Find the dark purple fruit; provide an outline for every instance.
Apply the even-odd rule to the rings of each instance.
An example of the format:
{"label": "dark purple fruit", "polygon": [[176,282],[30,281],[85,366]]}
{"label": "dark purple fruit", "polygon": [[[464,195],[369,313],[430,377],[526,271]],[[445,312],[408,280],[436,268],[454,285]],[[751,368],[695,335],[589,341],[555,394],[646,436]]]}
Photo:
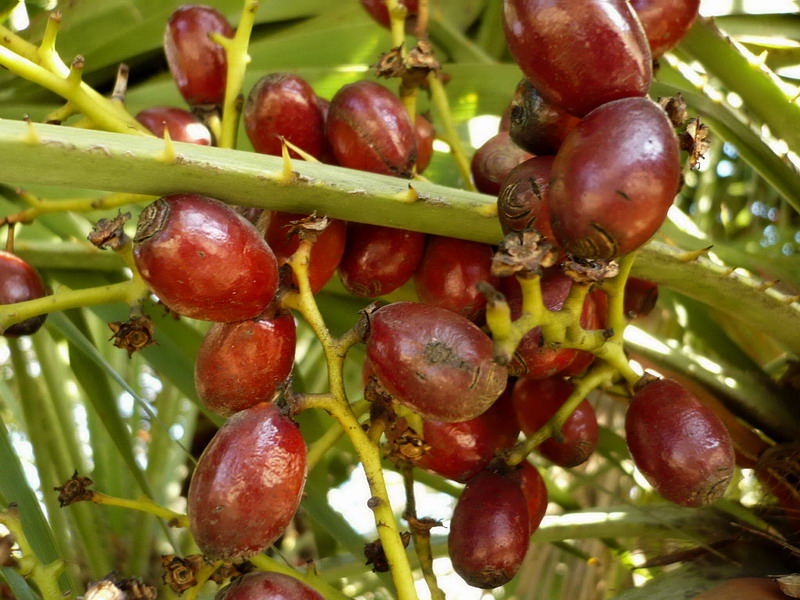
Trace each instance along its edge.
{"label": "dark purple fruit", "polygon": [[509,133],[512,140],[516,145],[535,156],[542,155],[555,155],[569,131],[581,120],[558,106],[546,101],[527,79],[522,79],[517,86],[511,105],[509,120]]}
{"label": "dark purple fruit", "polygon": [[645,31],[653,59],[658,58],[677,44],[688,32],[698,14],[700,0],[629,0],[636,13]]}
{"label": "dark purple fruit", "polygon": [[234,580],[227,586],[218,591],[215,600],[324,600],[324,597],[297,579],[286,575],[274,572],[251,572]]}
{"label": "dark purple fruit", "polygon": [[[323,111],[313,90],[307,82],[298,76],[287,73],[274,73],[262,77],[252,89],[245,104],[243,117],[245,130],[256,152],[272,155],[280,156],[282,152],[281,136],[293,144],[316,158],[321,159],[325,148],[325,125]],[[290,156],[297,157],[296,153],[290,151]]]}
{"label": "dark purple fruit", "polygon": [[507,131],[501,131],[486,142],[474,153],[471,163],[471,170],[476,188],[483,193],[496,196],[499,192],[503,181],[515,166],[533,157],[531,155],[514,144],[511,140]]}
{"label": "dark purple fruit", "polygon": [[164,48],[169,68],[181,94],[190,106],[211,105],[219,105],[223,104],[227,77],[227,59],[224,49],[209,37],[212,32],[228,38],[234,37],[234,31],[223,15],[214,8],[203,5],[184,5],[174,11],[168,21],[164,39]]}
{"label": "dark purple fruit", "polygon": [[217,432],[201,456],[192,477],[188,494],[188,516],[192,534],[203,554],[210,560],[240,561],[263,551],[281,535],[292,519],[300,503],[306,475],[306,446],[295,422],[282,414],[275,404],[263,403],[234,414]]}
{"label": "dark purple fruit", "polygon": [[479,328],[463,317],[445,309],[409,302],[399,302],[382,307],[370,315],[370,331],[367,343],[367,355],[379,380],[396,400],[418,412],[425,418],[448,422],[460,422],[475,418],[486,410],[500,396],[506,385],[507,369],[493,362],[492,342]]}
{"label": "dark purple fruit", "polygon": [[640,316],[646,316],[651,312],[657,303],[659,292],[658,285],[648,281],[639,278],[629,277],[626,281],[624,295],[624,313],[632,318]]}
{"label": "dark purple fruit", "polygon": [[626,417],[626,437],[629,450],[636,466],[659,494],[668,500],[683,506],[696,507],[707,505],[722,497],[731,481],[735,465],[734,449],[730,435],[719,417],[709,408],[703,405],[677,382],[667,379],[660,379],[647,384],[634,397],[628,407]]}
{"label": "dark purple fruit", "polygon": [[253,318],[260,314],[275,296],[278,284],[278,268],[275,255],[252,224],[220,201],[197,194],[174,194],[156,200],[141,213],[134,240],[134,259],[142,278],[167,307],[181,315],[202,320],[229,322]]}
{"label": "dark purple fruit", "polygon": [[[5,305],[37,299],[47,295],[47,290],[41,277],[36,269],[16,255],[9,252],[0,250],[0,305]],[[6,337],[16,337],[33,334],[41,328],[47,315],[43,314],[25,320],[10,326],[1,333]]]}
{"label": "dark purple fruit", "polygon": [[212,141],[210,131],[199,119],[189,112],[179,108],[164,106],[158,106],[142,110],[136,116],[137,120],[156,136],[163,138],[165,128],[169,133],[170,139],[174,141],[192,143],[200,145],[211,145]]}
{"label": "dark purple fruit", "polygon": [[453,513],[448,540],[448,551],[455,571],[471,586],[486,589],[495,588],[505,584],[514,577],[526,554],[529,541],[529,518],[526,500],[518,481],[514,478],[486,471],[477,475],[468,482],[459,498]]}
{"label": "dark purple fruit", "polygon": [[409,177],[416,160],[416,140],[414,128],[400,99],[382,85],[368,81],[360,81],[342,87],[331,100],[326,125],[327,137],[337,162],[340,166],[394,176]]}
{"label": "dark purple fruit", "polygon": [[498,197],[498,214],[504,235],[512,231],[521,232],[527,229],[534,229],[549,240],[554,241],[550,220],[548,194],[553,160],[553,156],[537,156],[515,166],[503,182]]}
{"label": "dark purple fruit", "polygon": [[195,366],[194,376],[198,397],[209,410],[226,417],[262,402],[271,400],[279,385],[287,379],[293,366],[296,340],[296,327],[292,314],[280,314],[269,318],[264,317],[233,323],[215,323],[208,331],[199,350]]}
{"label": "dark purple fruit", "polygon": [[545,482],[537,468],[528,462],[522,461],[520,473],[520,485],[526,500],[528,510],[530,535],[532,535],[539,526],[546,513],[548,501],[548,496]]}
{"label": "dark purple fruit", "polygon": [[584,258],[612,259],[629,253],[645,243],[661,226],[678,190],[680,174],[680,161],[677,137],[664,111],[648,98],[628,98],[603,105],[585,117],[566,138],[552,166],[552,180],[549,190],[551,224],[557,241],[571,254]]}
{"label": "dark purple fruit", "polygon": [[585,0],[578,5],[560,0],[504,0],[504,28],[511,54],[533,86],[550,102],[577,116],[582,116],[599,106],[613,100],[634,96],[643,97],[647,93],[652,77],[651,58],[648,44],[641,25],[627,0]]}

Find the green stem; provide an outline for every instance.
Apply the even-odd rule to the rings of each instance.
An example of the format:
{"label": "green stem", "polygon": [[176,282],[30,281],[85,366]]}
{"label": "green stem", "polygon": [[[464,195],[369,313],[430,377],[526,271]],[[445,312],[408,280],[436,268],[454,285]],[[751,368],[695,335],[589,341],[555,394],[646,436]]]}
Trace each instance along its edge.
{"label": "green stem", "polygon": [[138,511],[154,515],[169,522],[171,526],[180,527],[188,527],[189,523],[186,515],[173,511],[156,503],[149,498],[143,496],[136,500],[115,497],[104,494],[100,492],[92,491],[91,501],[97,504],[120,507]]}
{"label": "green stem", "polygon": [[258,570],[269,572],[274,572],[284,574],[292,577],[304,583],[318,592],[327,600],[350,600],[347,596],[324,581],[318,576],[314,575],[304,574],[288,566],[278,562],[263,554],[260,554],[248,559]]}
{"label": "green stem", "polygon": [[62,200],[41,200],[32,196],[28,196],[32,202],[32,206],[15,214],[0,219],[0,224],[6,223],[29,223],[41,215],[62,212],[88,212],[114,208],[153,200],[154,196],[148,196],[137,194],[117,193],[98,198],[85,198]]}
{"label": "green stem", "polygon": [[[307,456],[307,465],[309,473],[313,470],[319,462],[335,444],[344,433],[338,422],[334,422],[327,431],[309,446]],[[363,400],[350,405],[354,415],[357,419],[368,412],[370,404],[367,401]]]}
{"label": "green stem", "polygon": [[448,98],[442,82],[435,73],[431,73],[427,79],[432,99],[444,129],[446,139],[459,171],[466,187],[470,191],[476,191],[475,185],[472,180],[470,161],[465,151],[460,137],[456,129],[452,115]]}

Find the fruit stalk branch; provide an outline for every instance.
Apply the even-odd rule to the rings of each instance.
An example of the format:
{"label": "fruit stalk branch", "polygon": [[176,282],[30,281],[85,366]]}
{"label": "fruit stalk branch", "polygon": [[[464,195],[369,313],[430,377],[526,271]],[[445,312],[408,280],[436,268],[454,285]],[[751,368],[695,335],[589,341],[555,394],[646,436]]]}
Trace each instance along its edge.
{"label": "fruit stalk branch", "polygon": [[0,218],[0,225],[18,223],[30,223],[41,215],[62,212],[85,212],[122,207],[128,205],[153,200],[152,196],[137,194],[117,193],[102,197],[68,199],[64,200],[51,200],[41,199],[20,189],[16,194],[31,206],[15,214]]}
{"label": "fruit stalk branch", "polygon": [[347,351],[363,337],[356,334],[356,327],[338,340],[333,337],[327,327],[312,294],[309,281],[308,270],[310,254],[313,243],[305,238],[288,262],[297,280],[299,293],[290,293],[284,296],[282,303],[285,307],[297,310],[309,324],[322,344],[326,358],[330,389],[330,393],[306,397],[305,406],[314,406],[328,411],[339,423],[350,439],[363,466],[374,502],[369,503],[373,511],[377,529],[390,569],[397,593],[398,600],[417,600],[410,563],[399,533],[399,528],[389,500],[382,469],[379,446],[372,443],[355,416],[347,399],[343,378],[344,361]]}
{"label": "fruit stalk branch", "polygon": [[[338,422],[335,422],[326,432],[310,445],[307,456],[307,464],[309,473],[313,470],[319,462],[335,444],[344,433]],[[355,417],[358,419],[368,412],[370,403],[365,400],[361,400],[351,404],[351,409]]]}
{"label": "fruit stalk branch", "polygon": [[430,73],[427,79],[432,100],[445,131],[445,140],[450,147],[452,154],[467,190],[476,192],[476,188],[472,180],[470,161],[465,151],[460,137],[456,129],[447,95],[443,83],[436,73]]}
{"label": "fruit stalk branch", "polygon": [[[21,554],[16,570],[21,576],[31,579],[36,585],[43,600],[66,600],[59,587],[58,579],[65,568],[65,562],[59,559],[47,564],[40,563],[25,535],[17,508],[9,508],[0,512],[0,524],[6,527],[14,538]],[[70,592],[66,598],[70,599],[75,596]]]}
{"label": "fruit stalk branch", "polygon": [[187,515],[173,511],[155,502],[150,498],[143,496],[135,500],[110,496],[103,493],[91,490],[91,497],[87,499],[93,503],[130,509],[154,515],[167,521],[169,526],[183,528],[189,527],[189,523]]}
{"label": "fruit stalk branch", "polygon": [[227,61],[227,71],[226,86],[222,114],[221,136],[217,144],[223,148],[235,148],[239,122],[243,101],[241,95],[246,69],[251,60],[248,51],[250,38],[259,4],[258,0],[245,0],[241,18],[233,38],[227,38],[217,34],[211,34],[212,39],[218,44],[224,48]]}

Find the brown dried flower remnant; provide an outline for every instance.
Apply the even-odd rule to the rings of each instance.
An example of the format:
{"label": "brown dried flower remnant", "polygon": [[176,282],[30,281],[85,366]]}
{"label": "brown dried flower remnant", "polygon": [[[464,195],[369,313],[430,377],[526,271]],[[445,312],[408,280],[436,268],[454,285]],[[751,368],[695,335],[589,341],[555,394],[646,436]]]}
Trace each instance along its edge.
{"label": "brown dried flower remnant", "polygon": [[680,134],[679,138],[681,149],[689,153],[689,167],[694,169],[699,168],[699,161],[703,158],[710,147],[710,131],[708,127],[701,122],[699,118],[693,118],[688,122],[685,132]]}
{"label": "brown dried flower remnant", "polygon": [[423,438],[414,429],[406,427],[401,433],[387,448],[387,457],[395,463],[412,462],[419,460],[425,454],[430,450],[431,446],[425,442]]}
{"label": "brown dried flower remnant", "polygon": [[163,580],[164,584],[170,587],[175,593],[179,594],[197,585],[196,573],[204,563],[203,556],[199,554],[189,555],[182,558],[176,555],[171,554],[169,555],[162,555],[161,560],[162,567],[164,568]]}
{"label": "brown dried flower remnant", "polygon": [[118,250],[130,242],[130,239],[124,231],[123,226],[131,217],[130,213],[119,213],[114,219],[100,219],[88,236],[88,239],[92,244],[101,249],[109,248],[113,250]]}
{"label": "brown dried flower remnant", "polygon": [[381,55],[376,64],[372,65],[378,77],[387,78],[402,77],[404,87],[416,87],[422,85],[430,73],[438,73],[442,67],[435,58],[432,45],[425,39],[419,41],[403,58],[401,47],[396,47]]}
{"label": "brown dried flower remnant", "polygon": [[108,324],[113,334],[111,338],[115,347],[125,349],[128,353],[129,359],[133,353],[156,343],[154,339],[154,327],[152,321],[149,316],[143,316],[133,317],[126,322],[113,322]]}
{"label": "brown dried flower remnant", "polygon": [[72,477],[68,480],[60,487],[55,487],[54,490],[59,492],[58,499],[59,503],[62,508],[73,503],[81,501],[92,501],[94,492],[86,488],[93,484],[93,480],[87,477],[81,476],[75,471]]}
{"label": "brown dried flower remnant", "polygon": [[684,125],[688,119],[688,115],[687,106],[685,101],[680,93],[673,97],[666,97],[658,99],[658,103],[665,112],[672,123],[673,127],[678,128]]}
{"label": "brown dried flower remnant", "polygon": [[312,214],[301,219],[290,221],[291,226],[288,230],[288,236],[298,235],[301,240],[307,240],[316,241],[317,237],[327,228],[330,220],[326,217],[318,217],[314,211]]}
{"label": "brown dried flower remnant", "polygon": [[[373,565],[373,572],[389,572],[389,565],[381,541],[378,539],[373,542],[365,544],[364,549],[365,558],[367,558],[366,565]],[[411,538],[411,532],[401,532],[400,535],[404,547],[407,547]]]}
{"label": "brown dried flower remnant", "polygon": [[558,252],[551,243],[547,241],[542,235],[534,230],[528,230],[521,232],[511,232],[507,234],[493,257],[491,271],[494,276],[509,276],[517,274],[523,275],[530,274],[540,274],[543,268],[547,268],[556,264],[558,257]]}
{"label": "brown dried flower remnant", "polygon": [[0,567],[9,567],[13,568],[17,566],[17,559],[11,555],[13,549],[15,545],[16,541],[13,535],[9,534],[4,536],[0,537]]}
{"label": "brown dried flower remnant", "polygon": [[242,571],[231,563],[223,562],[213,573],[210,577],[210,580],[217,584],[221,584],[226,580],[241,575]]}
{"label": "brown dried flower remnant", "polygon": [[576,257],[571,257],[564,263],[563,272],[576,283],[594,283],[601,282],[605,279],[614,278],[619,272],[619,264],[615,261],[610,261],[602,259],[587,259]]}
{"label": "brown dried flower remnant", "polygon": [[146,584],[141,578],[137,577],[119,578],[117,571],[113,571],[101,579],[90,584],[84,597],[84,600],[156,600],[157,596],[157,591],[154,586]]}

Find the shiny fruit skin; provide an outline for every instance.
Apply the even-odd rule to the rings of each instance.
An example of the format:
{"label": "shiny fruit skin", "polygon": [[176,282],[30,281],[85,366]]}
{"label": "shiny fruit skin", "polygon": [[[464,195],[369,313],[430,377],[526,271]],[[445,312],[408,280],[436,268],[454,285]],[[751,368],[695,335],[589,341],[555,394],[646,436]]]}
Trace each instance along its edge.
{"label": "shiny fruit skin", "polygon": [[272,301],[278,286],[278,268],[273,252],[261,238],[254,226],[227,205],[217,200],[196,194],[174,194],[156,200],[142,212],[134,239],[134,259],[142,278],[167,307],[181,315],[196,319],[225,322],[238,321],[255,317]]}
{"label": "shiny fruit skin", "polygon": [[626,411],[626,435],[628,447],[635,464],[648,481],[661,496],[681,506],[696,507],[707,505],[723,496],[733,475],[735,463],[733,445],[729,434],[723,423],[711,409],[704,406],[682,386],[673,380],[661,379],[647,384],[637,392]]}
{"label": "shiny fruit skin", "polygon": [[174,11],[168,21],[164,39],[165,53],[170,70],[181,94],[190,106],[209,105],[222,105],[224,98],[227,75],[227,58],[223,48],[209,38],[209,34],[216,33],[231,39],[234,35],[234,31],[223,15],[215,9],[205,5],[184,5]]}
{"label": "shiny fruit skin", "polygon": [[505,33],[511,53],[525,75],[546,100],[577,116],[585,115],[598,106],[620,98],[645,96],[650,86],[652,75],[651,56],[644,32],[633,10],[626,0],[584,0],[579,6],[564,0],[503,0],[503,17]]}
{"label": "shiny fruit skin", "polygon": [[501,131],[484,143],[481,147],[477,149],[471,161],[471,170],[476,188],[483,193],[496,196],[499,192],[503,181],[514,167],[532,157],[531,155],[514,144],[511,140],[507,131]]}
{"label": "shiny fruit skin", "polygon": [[554,155],[569,132],[581,120],[558,106],[546,101],[527,79],[522,79],[517,86],[511,105],[509,119],[509,133],[512,140],[516,145],[535,156],[542,155]]}
{"label": "shiny fruit skin", "polygon": [[659,290],[658,285],[648,281],[639,278],[629,277],[626,281],[624,295],[624,313],[632,318],[640,316],[646,316],[651,312],[657,303]]}
{"label": "shiny fruit skin", "polygon": [[[314,243],[310,254],[309,267],[309,278],[311,290],[314,295],[321,290],[334,274],[344,253],[346,241],[346,225],[344,221],[329,219],[327,228],[322,232]],[[300,242],[299,236],[291,233],[292,221],[302,220],[306,215],[276,211],[272,211],[265,234],[265,239],[274,252],[279,264],[285,264],[298,249]]]}
{"label": "shiny fruit skin", "polygon": [[652,58],[656,59],[675,46],[684,37],[691,27],[698,14],[700,0],[630,0],[631,5],[635,11],[644,29],[651,51]]}
{"label": "shiny fruit skin", "polygon": [[425,234],[387,227],[356,223],[349,223],[347,227],[347,240],[344,254],[338,266],[338,270],[341,281],[349,293],[355,296],[373,298],[392,292],[408,281],[413,275],[423,255],[426,239]]}
{"label": "shiny fruit skin", "polygon": [[416,160],[416,140],[414,128],[400,99],[382,85],[368,81],[361,81],[342,86],[331,100],[326,125],[327,138],[337,162],[340,166],[392,176],[409,177]]}
{"label": "shiny fruit skin", "polygon": [[[243,117],[245,130],[256,152],[271,155],[280,156],[282,152],[282,137],[316,158],[321,160],[325,147],[325,125],[323,112],[316,95],[310,85],[301,77],[287,73],[272,73],[261,78],[252,89],[245,104]],[[297,154],[290,150],[290,156],[297,158]]]}
{"label": "shiny fruit skin", "polygon": [[[6,305],[40,298],[48,294],[44,282],[36,269],[13,253],[0,250],[0,305]],[[25,320],[7,327],[1,334],[6,337],[16,337],[33,334],[40,329],[46,319],[47,314],[43,314]]]}
{"label": "shiny fruit skin", "polygon": [[293,367],[296,341],[296,328],[294,319],[291,314],[281,314],[268,318],[260,318],[233,323],[215,323],[207,332],[199,350],[195,365],[194,378],[198,397],[209,410],[226,417],[262,402],[270,401],[279,385],[287,379]]}
{"label": "shiny fruit skin", "polygon": [[503,232],[507,234],[512,231],[521,232],[527,229],[534,229],[551,241],[555,241],[550,223],[548,191],[554,157],[550,156],[536,156],[514,167],[503,182],[498,197],[498,214]]}
{"label": "shiny fruit skin", "polygon": [[[512,397],[517,418],[524,433],[530,435],[544,426],[569,397],[573,390],[572,384],[559,377],[552,377],[545,379],[520,379],[515,386]],[[591,405],[584,399],[578,406],[562,427],[563,442],[559,442],[553,437],[549,438],[539,446],[538,451],[553,463],[566,468],[577,466],[586,461],[595,450],[598,440],[598,426],[595,413]]]}
{"label": "shiny fruit skin", "polygon": [[475,476],[468,482],[459,498],[453,513],[448,540],[448,551],[455,571],[471,586],[486,589],[498,587],[505,584],[514,577],[526,554],[529,542],[529,519],[526,500],[518,482],[514,478],[486,471]]}
{"label": "shiny fruit skin", "polygon": [[[497,450],[510,447],[517,441],[520,429],[514,418],[509,389],[487,411],[475,418],[461,423],[448,423],[424,419],[421,435],[425,442],[430,448],[419,458],[413,461],[416,466],[431,471],[454,481],[464,483],[484,469],[495,456]],[[400,418],[393,429],[386,434],[390,440],[396,439],[408,426],[404,418]]]}
{"label": "shiny fruit skin", "polygon": [[157,106],[145,109],[139,112],[135,118],[157,137],[163,138],[165,128],[169,133],[170,139],[174,141],[191,143],[208,146],[212,143],[211,134],[207,127],[189,112],[176,107],[162,106]]}
{"label": "shiny fruit skin", "polygon": [[[390,16],[384,0],[361,0],[362,5],[376,21],[386,28],[390,28]],[[418,12],[418,0],[398,0],[398,4],[405,6],[407,11],[407,18],[416,16]]]}
{"label": "shiny fruit skin", "polygon": [[269,403],[262,403],[235,414],[220,428],[202,454],[193,473],[188,494],[188,516],[192,534],[203,554],[210,560],[239,561],[262,551],[274,542],[288,526],[299,506],[306,477],[306,447],[298,428],[292,420],[282,415],[278,407]]}
{"label": "shiny fruit skin", "polygon": [[422,174],[429,164],[433,155],[433,143],[435,139],[435,130],[429,120],[425,117],[421,115],[417,115],[415,121],[415,135],[417,151],[416,167],[417,173]]}
{"label": "shiny fruit skin", "polygon": [[399,302],[382,307],[370,315],[370,331],[367,343],[367,355],[379,380],[396,400],[418,412],[425,418],[448,422],[462,422],[476,417],[487,410],[506,387],[507,369],[493,362],[492,342],[479,328],[463,317],[445,309],[409,302]]}
{"label": "shiny fruit skin", "polygon": [[568,135],[554,161],[549,192],[551,223],[556,239],[569,253],[584,258],[610,259],[627,254],[645,243],[661,226],[678,190],[680,175],[680,162],[677,138],[669,121],[662,109],[648,98],[628,98],[603,105],[585,117]]}
{"label": "shiny fruit skin", "polygon": [[536,467],[526,461],[521,462],[520,479],[520,486],[526,500],[527,504],[529,520],[529,528],[531,536],[537,530],[546,513],[548,502],[548,498],[546,486],[544,480]]}
{"label": "shiny fruit skin", "polygon": [[242,576],[234,580],[228,585],[218,591],[215,600],[324,600],[323,596],[294,577],[274,572],[261,572],[255,571]]}
{"label": "shiny fruit skin", "polygon": [[486,244],[440,236],[429,236],[427,247],[414,277],[415,287],[418,298],[423,303],[453,311],[472,321],[480,319],[485,311],[486,297],[477,290],[476,285],[480,282],[488,282],[496,288],[499,284],[499,278],[491,274],[492,248]]}

